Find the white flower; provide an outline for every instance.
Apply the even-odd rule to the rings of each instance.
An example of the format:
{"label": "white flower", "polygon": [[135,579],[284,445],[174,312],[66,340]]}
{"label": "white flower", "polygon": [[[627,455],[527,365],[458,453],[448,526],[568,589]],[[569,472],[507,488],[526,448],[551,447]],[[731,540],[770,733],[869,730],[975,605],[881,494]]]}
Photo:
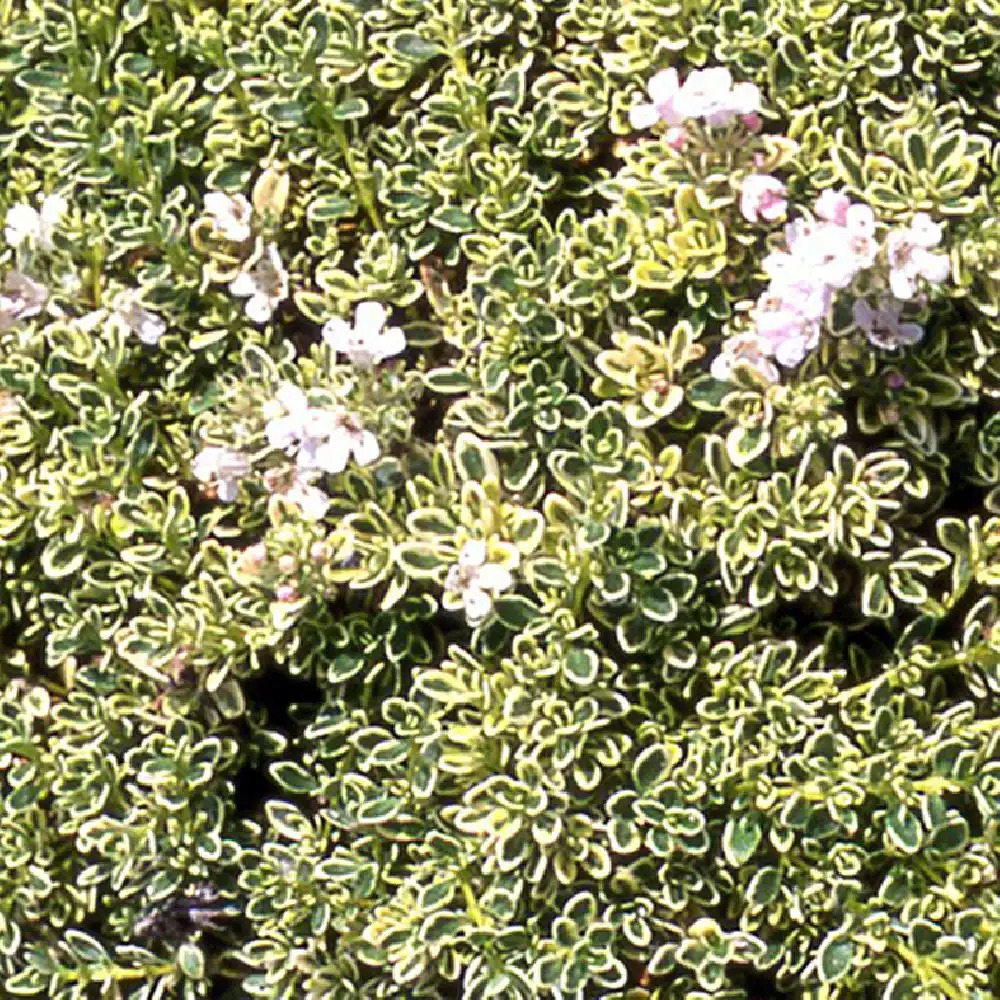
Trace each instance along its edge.
{"label": "white flower", "polygon": [[353,328],[344,319],[334,318],[327,322],[323,328],[323,339],[334,351],[345,354],[351,362],[361,368],[369,369],[385,359],[399,354],[406,348],[406,341],[402,329],[398,327],[383,329],[387,320],[387,310],[378,302],[362,302],[356,310]]}
{"label": "white flower", "polygon": [[238,243],[246,241],[252,234],[250,222],[253,210],[249,201],[242,194],[230,195],[220,192],[211,192],[205,195],[204,204],[205,210],[211,217],[214,231],[226,239]]}
{"label": "white flower", "polygon": [[49,290],[43,285],[22,272],[14,270],[8,273],[4,282],[3,292],[0,296],[0,330],[9,330],[15,322],[40,314],[49,296]]}
{"label": "white flower", "polygon": [[865,299],[856,300],[853,307],[854,322],[864,331],[872,344],[882,349],[893,350],[905,345],[911,345],[920,341],[924,333],[923,328],[917,323],[899,323],[903,302],[883,295],[874,310]]}
{"label": "white flower", "polygon": [[272,447],[284,450],[291,456],[304,443],[317,446],[329,436],[333,429],[333,411],[310,406],[303,390],[290,383],[282,383],[276,391],[274,402],[267,407],[277,412],[267,423],[265,432]]}
{"label": "white flower", "polygon": [[[379,444],[374,434],[364,429],[354,415],[342,411],[334,415],[335,426],[326,442],[319,446],[308,458],[305,468],[316,467],[333,474],[343,471],[346,467],[349,459],[352,455],[359,466],[366,466],[377,460],[380,454]],[[303,461],[303,454],[309,454],[304,449],[299,456],[300,467]]]}
{"label": "white flower", "polygon": [[779,372],[776,366],[769,360],[765,346],[755,334],[748,333],[730,337],[722,344],[722,351],[713,361],[710,369],[712,377],[722,381],[731,381],[734,369],[739,362],[747,366],[763,381],[772,384],[780,380]]}
{"label": "white flower", "polygon": [[445,593],[460,597],[469,624],[476,625],[486,618],[492,608],[492,596],[513,586],[513,578],[510,571],[497,564],[488,563],[486,541],[470,538],[463,546],[458,557],[458,562],[450,567],[445,582]]}
{"label": "white flower", "polygon": [[206,483],[215,481],[219,499],[228,502],[236,498],[239,481],[250,473],[251,467],[249,457],[241,452],[219,446],[209,446],[202,449],[192,462],[192,471],[199,480]]}
{"label": "white flower", "polygon": [[845,225],[847,217],[847,212],[850,207],[851,203],[847,195],[841,192],[835,192],[831,189],[825,189],[815,203],[815,212],[817,216],[838,225]]}
{"label": "white flower", "polygon": [[708,125],[712,126],[728,124],[739,115],[755,112],[761,107],[759,91],[755,84],[741,83],[733,87],[731,72],[725,68],[716,67],[692,71],[685,81],[676,102],[677,108],[685,118],[703,117]]}
{"label": "white flower", "polygon": [[751,174],[745,178],[742,184],[740,208],[743,215],[750,222],[755,223],[761,218],[767,221],[774,221],[783,215],[787,206],[785,185],[775,177],[765,174]]}
{"label": "white flower", "polygon": [[658,72],[650,80],[646,88],[652,103],[636,105],[630,111],[630,123],[634,129],[648,128],[660,121],[672,126],[680,125],[684,120],[684,115],[677,109],[676,104],[680,88],[677,70],[672,68]]}
{"label": "white flower", "polygon": [[887,239],[886,244],[890,273],[890,287],[896,298],[904,300],[912,298],[916,291],[916,278],[923,277],[931,283],[940,283],[949,277],[951,270],[949,258],[943,253],[932,253],[928,250],[940,242],[942,234],[941,226],[933,222],[926,213],[917,213],[911,221],[910,226],[890,233]]}
{"label": "white flower", "polygon": [[68,208],[68,202],[62,195],[54,194],[45,196],[38,211],[25,203],[16,204],[9,209],[6,218],[5,238],[11,246],[17,247],[26,242],[33,242],[39,249],[50,250],[55,246],[52,239],[55,228]]}
{"label": "white flower", "polygon": [[363,466],[373,463],[380,455],[378,441],[371,432],[364,430],[355,416],[341,409],[328,409],[310,406],[304,392],[296,386],[285,382],[276,392],[276,400],[288,413],[268,420],[265,432],[272,447],[284,450],[290,455],[297,454],[297,465],[300,471],[320,470],[333,474],[344,471],[352,454],[357,463]]}
{"label": "white flower", "polygon": [[262,323],[270,319],[275,309],[288,295],[288,275],[282,264],[275,244],[270,244],[263,255],[250,271],[243,271],[229,286],[230,292],[236,296],[249,297],[245,309],[247,316],[255,322]]}
{"label": "white flower", "polygon": [[296,504],[306,519],[312,521],[318,521],[325,515],[330,505],[330,498],[321,490],[310,482],[305,476],[299,475],[284,495],[286,499]]}
{"label": "white flower", "polygon": [[681,86],[676,69],[671,68],[659,72],[650,79],[647,88],[652,103],[636,105],[630,111],[630,123],[634,129],[649,128],[660,120],[670,126],[679,126],[688,119],[702,117],[712,126],[729,124],[738,116],[752,114],[760,109],[760,93],[756,85],[749,83],[733,84],[729,69],[716,67],[692,71]]}
{"label": "white flower", "polygon": [[160,317],[140,305],[137,300],[137,293],[134,289],[118,293],[113,302],[113,315],[120,322],[144,344],[155,346],[166,331],[166,322]]}

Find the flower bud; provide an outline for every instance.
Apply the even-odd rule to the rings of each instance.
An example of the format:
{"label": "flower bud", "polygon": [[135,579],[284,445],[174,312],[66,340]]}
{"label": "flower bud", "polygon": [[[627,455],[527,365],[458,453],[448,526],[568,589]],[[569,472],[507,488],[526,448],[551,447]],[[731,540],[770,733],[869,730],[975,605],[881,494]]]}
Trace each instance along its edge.
{"label": "flower bud", "polygon": [[316,562],[324,562],[328,560],[330,554],[328,545],[322,541],[317,541],[311,544],[309,554],[311,559]]}
{"label": "flower bud", "polygon": [[247,548],[244,552],[244,557],[248,563],[256,567],[260,566],[267,560],[267,553],[266,546],[262,543],[258,543]]}
{"label": "flower bud", "polygon": [[297,562],[295,557],[289,554],[285,554],[280,557],[278,561],[278,566],[281,573],[285,575],[290,575],[297,569]]}
{"label": "flower bud", "polygon": [[746,129],[755,134],[761,130],[763,123],[761,116],[755,112],[740,115],[740,120]]}
{"label": "flower bud", "polygon": [[280,602],[287,603],[295,600],[298,595],[296,588],[291,585],[286,584],[278,587],[276,591],[276,599]]}
{"label": "flower bud", "polygon": [[261,175],[255,185],[252,196],[253,207],[259,216],[264,217],[270,216],[276,217],[281,215],[286,205],[289,192],[290,183],[288,175],[281,172],[272,167],[268,167]]}
{"label": "flower bud", "polygon": [[676,151],[682,150],[686,142],[687,136],[685,130],[681,127],[671,127],[666,131],[665,138],[668,146]]}

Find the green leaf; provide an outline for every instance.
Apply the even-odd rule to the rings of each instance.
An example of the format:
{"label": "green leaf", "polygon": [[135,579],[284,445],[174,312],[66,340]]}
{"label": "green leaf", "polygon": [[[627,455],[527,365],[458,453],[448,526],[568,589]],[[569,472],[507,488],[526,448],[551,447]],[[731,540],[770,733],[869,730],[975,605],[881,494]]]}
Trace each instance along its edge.
{"label": "green leaf", "polygon": [[968,823],[961,817],[955,817],[942,826],[935,829],[932,833],[929,846],[936,850],[944,853],[953,854],[963,851],[968,841],[969,835]]}
{"label": "green leaf", "polygon": [[430,223],[447,232],[456,234],[468,232],[475,228],[475,221],[472,216],[455,206],[443,206],[435,211],[430,218]]}
{"label": "green leaf", "polygon": [[415,690],[433,701],[446,705],[458,704],[477,700],[478,696],[466,686],[462,680],[453,674],[440,669],[426,669],[419,672],[413,681]]}
{"label": "green leaf", "polygon": [[641,288],[671,290],[679,284],[683,273],[673,271],[654,261],[646,260],[640,260],[635,263],[631,276],[633,281]]}
{"label": "green leaf", "polygon": [[436,57],[445,51],[443,47],[435,42],[427,40],[414,31],[403,30],[392,35],[390,45],[394,51],[408,60],[416,63],[420,63]]}
{"label": "green leaf", "polygon": [[441,549],[426,541],[408,541],[397,544],[393,550],[393,558],[402,571],[410,578],[416,580],[435,580],[442,569],[449,564],[449,559]]}
{"label": "green leaf", "polygon": [[282,761],[270,764],[269,772],[272,778],[283,790],[293,794],[311,794],[317,791],[319,786],[314,776],[299,764],[289,761]]}
{"label": "green leaf", "polygon": [[457,470],[464,481],[470,480],[480,482],[489,477],[499,479],[499,470],[497,461],[484,442],[469,432],[459,434],[455,444],[455,461]]}
{"label": "green leaf", "polygon": [[904,157],[911,171],[916,172],[926,169],[929,162],[929,156],[926,144],[921,134],[915,131],[909,131],[904,135],[903,144]]}
{"label": "green leaf", "polygon": [[465,393],[471,391],[477,383],[466,373],[454,368],[435,368],[424,374],[424,382],[429,390],[443,394],[453,395]]}
{"label": "green leaf", "polygon": [[650,794],[669,778],[671,772],[681,756],[681,751],[673,744],[653,744],[641,752],[633,763],[631,771],[633,786],[640,795]]}
{"label": "green leaf", "polygon": [[850,969],[855,950],[853,941],[840,935],[831,935],[824,940],[817,953],[817,967],[820,979],[826,983],[832,983],[844,977]]}
{"label": "green leaf", "polygon": [[760,816],[757,812],[753,811],[732,817],[728,820],[723,833],[723,851],[728,862],[735,868],[745,864],[756,851],[762,836]]}
{"label": "green leaf", "polygon": [[861,161],[857,154],[846,144],[846,138],[841,132],[835,141],[830,145],[829,150],[837,176],[860,193],[865,188]]}
{"label": "green leaf", "polygon": [[188,979],[203,979],[205,974],[205,961],[203,952],[198,946],[188,941],[181,944],[177,953],[177,960],[179,968]]}
{"label": "green leaf", "polygon": [[587,687],[593,684],[597,678],[600,664],[600,658],[594,650],[576,647],[572,647],[566,653],[564,662],[565,668],[565,675],[570,682],[581,687]]}
{"label": "green leaf", "polygon": [[336,195],[325,195],[316,198],[310,203],[306,213],[309,220],[314,223],[334,221],[341,218],[350,217],[357,213],[357,202],[352,198]]}
{"label": "green leaf", "polygon": [[53,539],[46,544],[40,560],[40,566],[43,573],[51,579],[61,579],[75,574],[82,566],[86,557],[86,552],[78,542],[65,542],[58,539]]}
{"label": "green leaf", "polygon": [[103,946],[94,938],[76,929],[70,928],[63,933],[63,941],[76,957],[84,963],[97,964],[109,961],[109,955]]}
{"label": "green leaf", "polygon": [[299,841],[310,836],[314,832],[312,826],[303,814],[294,805],[278,800],[269,800],[265,805],[265,813],[270,824],[281,836],[294,841]]}
{"label": "green leaf", "polygon": [[365,801],[357,811],[357,819],[359,823],[375,825],[386,822],[399,814],[403,804],[400,799],[392,797],[387,797],[376,800]]}
{"label": "green leaf", "polygon": [[526,598],[520,595],[509,595],[495,598],[494,609],[500,621],[508,628],[515,631],[520,631],[539,618],[542,613],[540,608]]}
{"label": "green leaf", "polygon": [[888,810],[885,823],[887,836],[893,845],[906,854],[914,854],[919,850],[923,839],[921,826],[918,819],[904,804],[900,803]]}
{"label": "green leaf", "polygon": [[745,466],[763,453],[770,443],[770,432],[767,426],[762,424],[758,426],[749,428],[741,426],[737,426],[731,429],[726,438],[726,452],[731,462],[738,468]]}
{"label": "green leaf", "polygon": [[782,879],[780,869],[773,867],[764,867],[755,873],[747,888],[747,899],[755,906],[767,906],[779,897]]}
{"label": "green leaf", "polygon": [[334,120],[341,121],[358,119],[366,117],[370,113],[370,108],[366,100],[359,98],[353,98],[341,102],[334,107],[331,112],[331,116]]}

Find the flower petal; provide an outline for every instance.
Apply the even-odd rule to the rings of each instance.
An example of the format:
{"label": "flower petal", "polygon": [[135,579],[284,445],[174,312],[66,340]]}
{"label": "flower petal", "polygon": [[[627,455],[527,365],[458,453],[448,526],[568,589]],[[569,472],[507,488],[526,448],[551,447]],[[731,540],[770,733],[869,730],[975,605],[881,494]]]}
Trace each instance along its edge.
{"label": "flower petal", "polygon": [[268,321],[273,314],[276,302],[263,294],[255,294],[248,299],[245,308],[245,312],[248,318],[257,323],[264,323]]}
{"label": "flower petal", "polygon": [[376,344],[378,360],[396,356],[406,349],[407,345],[405,334],[400,327],[388,327],[378,339]]}
{"label": "flower petal", "polygon": [[257,294],[257,284],[252,275],[247,272],[243,272],[236,277],[229,285],[229,290],[234,296],[245,297]]}
{"label": "flower petal", "polygon": [[352,449],[356,462],[363,467],[377,460],[380,455],[380,448],[377,439],[373,433],[364,430],[354,434],[351,439]]}
{"label": "flower petal", "polygon": [[635,130],[646,129],[651,127],[657,123],[660,119],[659,113],[656,107],[652,104],[645,103],[634,106],[630,109],[629,116],[631,127]]}
{"label": "flower petal", "polygon": [[464,604],[468,623],[476,625],[487,617],[492,607],[492,600],[486,592],[476,587],[469,587],[463,591]]}
{"label": "flower petal", "polygon": [[346,468],[351,451],[350,440],[345,432],[332,437],[317,449],[315,453],[315,466],[331,474],[338,474]]}
{"label": "flower petal", "polygon": [[340,352],[346,352],[351,337],[353,332],[351,326],[343,319],[338,317],[330,320],[323,326],[322,335],[324,342],[333,349]]}
{"label": "flower petal", "polygon": [[382,329],[387,319],[387,312],[383,304],[373,301],[367,301],[359,304],[356,309],[355,316],[355,328],[359,335],[366,338],[376,335]]}
{"label": "flower petal", "polygon": [[488,591],[499,592],[510,588],[513,584],[513,577],[509,570],[495,564],[487,563],[478,569],[475,579],[476,585]]}
{"label": "flower petal", "polygon": [[458,558],[458,566],[464,569],[480,567],[486,562],[486,544],[485,540],[479,539],[468,539],[464,544]]}
{"label": "flower petal", "polygon": [[9,209],[6,218],[5,238],[10,245],[15,247],[20,245],[29,239],[38,239],[42,231],[42,224],[40,214],[29,205],[22,203],[13,206]]}

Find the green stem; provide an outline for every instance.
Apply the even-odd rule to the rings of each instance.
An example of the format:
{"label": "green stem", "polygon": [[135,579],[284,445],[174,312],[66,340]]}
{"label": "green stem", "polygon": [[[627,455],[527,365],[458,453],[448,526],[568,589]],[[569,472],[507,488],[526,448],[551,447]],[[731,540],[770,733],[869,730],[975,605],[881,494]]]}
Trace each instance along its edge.
{"label": "green stem", "polygon": [[900,942],[893,941],[891,947],[904,959],[922,982],[929,978],[951,1000],[964,1000],[964,994],[939,972],[939,966],[930,959],[922,959]]}
{"label": "green stem", "polygon": [[172,964],[162,964],[153,966],[134,968],[99,966],[101,967],[88,966],[63,972],[60,977],[66,981],[94,981],[112,979],[118,982],[123,981],[157,978],[170,974],[176,974],[176,967]]}
{"label": "green stem", "polygon": [[354,182],[359,199],[376,231],[382,230],[382,223],[370,189],[356,171],[350,147],[343,124],[339,122],[333,122],[333,134]]}

